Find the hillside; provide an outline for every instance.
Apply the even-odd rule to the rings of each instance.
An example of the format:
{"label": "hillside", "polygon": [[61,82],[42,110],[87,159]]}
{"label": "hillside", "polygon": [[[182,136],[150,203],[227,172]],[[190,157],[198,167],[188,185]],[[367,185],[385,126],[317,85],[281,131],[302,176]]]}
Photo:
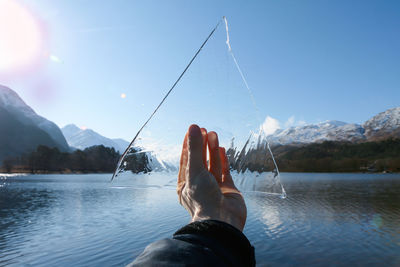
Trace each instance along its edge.
{"label": "hillside", "polygon": [[[358,143],[327,141],[321,143],[317,143],[296,145],[281,145],[273,146],[274,155],[280,171],[285,172],[384,172],[400,172],[400,139],[388,139],[381,141],[375,141]],[[235,151],[231,149],[227,151],[233,169],[240,171],[248,170],[261,172],[266,171],[272,171],[274,167],[272,160],[268,151],[264,148],[259,147],[258,149],[253,149],[244,154],[244,152],[235,155]]]}
{"label": "hillside", "polygon": [[57,148],[61,151],[69,151],[69,147],[61,131],[56,124],[36,114],[34,110],[30,107],[19,97],[17,93],[7,87],[0,85],[0,163],[5,157],[18,155],[23,152],[33,151],[39,145],[44,145]]}
{"label": "hillside", "polygon": [[272,134],[266,135],[261,129],[259,133],[252,133],[244,147],[239,149],[233,143],[228,153],[231,166],[236,170],[241,171],[249,170],[258,171],[273,171],[274,165],[268,147],[268,141],[281,171],[297,171],[302,172],[315,171],[328,172],[335,171],[339,172],[346,171],[390,171],[399,172],[400,164],[399,160],[400,150],[399,142],[400,138],[400,107],[389,109],[374,116],[361,125],[335,121],[331,121],[315,124],[305,125],[278,130]]}
{"label": "hillside", "polygon": [[258,139],[256,142],[266,142],[267,139],[270,144],[278,145],[299,144],[320,143],[326,141],[355,142],[361,142],[383,140],[390,138],[400,138],[400,107],[392,108],[378,114],[361,124],[352,123],[348,123],[340,121],[331,120],[315,124],[310,124],[276,130],[273,134],[266,134],[262,131],[258,133],[253,133],[250,138],[250,142],[254,142]]}
{"label": "hillside", "polygon": [[91,129],[82,129],[73,124],[68,124],[61,129],[69,145],[74,148],[83,150],[84,149],[96,145],[103,145],[106,147],[114,148],[117,151],[122,154],[130,143],[122,139],[113,139],[103,136]]}
{"label": "hillside", "polygon": [[348,143],[327,141],[322,143],[316,143],[297,147],[295,146],[288,146],[275,149],[279,152],[276,156],[279,167],[281,171],[294,172],[381,172],[400,172],[400,139],[389,139],[382,141],[375,141],[359,143]]}
{"label": "hillside", "polygon": [[38,127],[34,125],[25,124],[21,122],[12,114],[0,106],[0,125],[1,123],[0,132],[0,161],[7,157],[11,157],[19,155],[25,152],[35,150],[38,145],[45,145],[51,147],[58,147],[58,144],[52,139],[48,133]]}

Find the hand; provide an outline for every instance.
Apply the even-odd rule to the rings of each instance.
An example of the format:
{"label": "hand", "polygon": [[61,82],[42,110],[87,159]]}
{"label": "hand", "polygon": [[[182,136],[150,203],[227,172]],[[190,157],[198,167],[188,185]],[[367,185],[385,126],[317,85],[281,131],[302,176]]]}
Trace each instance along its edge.
{"label": "hand", "polygon": [[[179,201],[192,216],[192,222],[200,220],[210,219],[219,220],[230,224],[242,231],[246,222],[247,212],[245,203],[241,193],[235,186],[230,173],[228,160],[224,148],[219,146],[218,135],[214,132],[207,133],[205,128],[200,129],[197,125],[191,125],[184,139],[180,163],[180,167],[178,177],[177,192],[179,197]],[[207,163],[207,145],[209,152],[209,167]]]}

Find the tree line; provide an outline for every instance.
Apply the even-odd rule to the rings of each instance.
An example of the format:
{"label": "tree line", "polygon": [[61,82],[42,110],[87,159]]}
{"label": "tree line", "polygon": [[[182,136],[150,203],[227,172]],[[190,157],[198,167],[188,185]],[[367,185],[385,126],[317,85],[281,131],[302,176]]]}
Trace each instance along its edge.
{"label": "tree line", "polygon": [[282,171],[305,172],[400,172],[400,139],[390,139],[377,142],[349,143],[327,141],[319,144],[312,144],[305,146],[290,149],[285,153],[279,156],[278,161],[279,166]]}
{"label": "tree line", "polygon": [[3,160],[2,171],[9,172],[52,173],[50,172],[65,173],[71,172],[88,173],[108,173],[113,172],[119,159],[120,155],[114,148],[109,148],[102,145],[94,146],[81,150],[76,150],[72,152],[62,152],[58,149],[40,145],[36,150],[17,157],[10,157]]}
{"label": "tree line", "polygon": [[[284,172],[400,172],[400,139],[389,139],[384,141],[374,142],[351,143],[326,141],[322,143],[316,143],[305,145],[293,145],[275,146],[273,149],[279,169]],[[76,150],[70,153],[61,152],[57,149],[41,145],[34,151],[17,157],[7,158],[3,161],[1,172],[16,172],[47,173],[51,172],[64,173],[75,172],[86,173],[101,172],[108,173],[113,172],[120,157],[119,153],[113,148],[104,147],[103,145],[90,147],[83,150]],[[243,171],[247,169],[260,172],[273,170],[273,163],[264,146],[250,152],[246,155],[236,157],[237,152],[229,148],[227,152],[231,167],[236,170]],[[130,155],[124,160],[123,169],[132,171],[134,173],[151,171],[148,155],[138,149],[131,151]]]}
{"label": "tree line", "polygon": [[[283,172],[400,172],[400,139],[389,139],[382,141],[378,141],[357,143],[330,141],[326,141],[322,143],[316,143],[304,145],[281,145],[272,147],[279,169]],[[243,152],[239,153],[231,149],[227,151],[231,167],[238,171],[244,171],[247,169],[260,172],[274,170],[274,165],[266,147],[262,146],[250,151],[245,155]]]}

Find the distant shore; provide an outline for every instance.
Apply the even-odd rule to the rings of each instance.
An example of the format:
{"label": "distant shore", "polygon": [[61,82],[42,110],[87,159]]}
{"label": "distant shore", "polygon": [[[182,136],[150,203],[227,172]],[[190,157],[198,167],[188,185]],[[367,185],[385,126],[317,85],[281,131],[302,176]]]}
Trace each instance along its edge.
{"label": "distant shore", "polygon": [[22,174],[26,175],[41,174],[112,174],[112,172],[103,172],[83,171],[73,171],[69,170],[61,171],[37,171],[33,172],[24,170],[13,170],[9,172],[5,171],[4,169],[0,168],[0,175],[3,174]]}
{"label": "distant shore", "polygon": [[[63,171],[36,171],[34,172],[17,170],[9,172],[6,172],[4,169],[0,168],[0,175],[4,174],[7,175],[15,174],[28,175],[37,175],[50,174],[48,175],[55,174],[67,174],[65,175],[72,174],[108,174],[112,175],[112,172],[103,172],[81,171],[73,171],[69,170]],[[399,174],[400,172],[384,171],[354,171],[350,172],[340,171],[310,171],[306,172],[298,171],[281,171],[281,173],[338,173],[338,174],[342,173],[369,174]]]}

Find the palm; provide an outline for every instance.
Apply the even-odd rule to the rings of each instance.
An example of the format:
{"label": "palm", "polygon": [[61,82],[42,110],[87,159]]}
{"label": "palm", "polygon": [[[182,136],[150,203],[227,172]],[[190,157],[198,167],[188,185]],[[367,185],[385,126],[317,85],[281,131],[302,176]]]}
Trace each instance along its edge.
{"label": "palm", "polygon": [[[227,222],[242,230],[246,220],[246,206],[242,196],[235,186],[229,171],[229,165],[224,148],[219,147],[217,134],[214,132],[207,133],[206,129],[200,129],[196,126],[192,125],[185,137],[182,150],[177,189],[180,202],[190,213],[193,221],[203,219],[215,219]],[[209,162],[207,162],[207,146],[209,151]]]}

